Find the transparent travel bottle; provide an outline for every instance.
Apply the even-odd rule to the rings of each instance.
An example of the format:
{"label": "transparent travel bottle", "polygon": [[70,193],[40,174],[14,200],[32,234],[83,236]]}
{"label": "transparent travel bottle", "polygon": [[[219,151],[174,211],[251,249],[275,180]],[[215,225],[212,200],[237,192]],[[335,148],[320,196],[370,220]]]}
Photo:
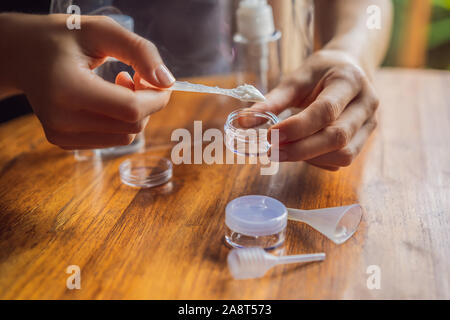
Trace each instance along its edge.
{"label": "transparent travel bottle", "polygon": [[[133,17],[124,14],[118,9],[112,6],[112,1],[73,1],[63,0],[55,1],[51,1],[51,13],[66,13],[70,5],[77,5],[80,9],[82,14],[93,15],[102,15],[107,16],[113,19],[129,31],[134,32],[134,21]],[[76,161],[83,161],[95,158],[104,158],[121,156],[127,154],[136,153],[143,150],[145,143],[145,134],[139,133],[131,144],[126,146],[120,146],[102,149],[88,150],[78,150],[74,152]],[[126,71],[133,76],[134,72],[131,67],[112,57],[108,57],[102,65],[93,70],[96,74],[108,82],[115,83],[115,78],[121,71]]]}
{"label": "transparent travel bottle", "polygon": [[281,32],[275,29],[272,7],[268,4],[266,0],[241,0],[236,14],[237,32],[233,38],[236,57],[235,66],[237,73],[237,79],[240,84],[247,83],[252,84],[265,94],[272,89],[279,83],[282,74],[281,63]]}
{"label": "transparent travel bottle", "polygon": [[[113,57],[108,57],[104,63],[94,70],[94,72],[105,80],[114,83],[116,77],[120,72],[125,71],[132,75],[134,69]],[[139,133],[130,145],[124,146],[120,146],[96,150],[95,152],[97,156],[106,157],[112,157],[121,156],[127,154],[135,153],[142,150],[145,145],[145,134]],[[132,17],[126,15],[115,13],[106,13],[106,14],[128,30],[134,32],[134,21]],[[80,152],[79,151],[77,159],[79,159]]]}

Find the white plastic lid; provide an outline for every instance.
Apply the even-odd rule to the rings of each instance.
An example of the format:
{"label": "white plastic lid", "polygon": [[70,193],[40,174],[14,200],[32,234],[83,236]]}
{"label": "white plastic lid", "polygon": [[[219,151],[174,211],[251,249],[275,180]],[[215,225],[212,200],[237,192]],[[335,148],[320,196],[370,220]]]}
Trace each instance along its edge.
{"label": "white plastic lid", "polygon": [[238,33],[245,38],[249,40],[255,40],[268,37],[274,34],[275,30],[273,12],[272,7],[268,5],[266,0],[242,0],[237,11],[237,21]]}
{"label": "white plastic lid", "polygon": [[226,208],[226,217],[225,222],[229,229],[235,232],[250,236],[266,236],[276,234],[280,232],[286,228],[288,215],[287,208],[279,201],[270,197],[254,195],[237,198],[229,202]]}

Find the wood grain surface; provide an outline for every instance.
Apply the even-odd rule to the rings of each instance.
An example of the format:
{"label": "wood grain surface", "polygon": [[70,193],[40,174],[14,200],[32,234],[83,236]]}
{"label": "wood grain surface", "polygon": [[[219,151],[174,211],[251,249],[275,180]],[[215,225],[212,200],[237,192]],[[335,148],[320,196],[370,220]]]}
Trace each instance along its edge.
{"label": "wood grain surface", "polygon": [[[27,116],[0,126],[0,299],[277,299],[450,298],[450,89],[450,72],[387,69],[379,72],[376,81],[381,100],[379,127],[356,162],[350,167],[335,173],[328,173],[302,163],[283,163],[277,176],[260,176],[259,165],[180,165],[174,167],[174,178],[170,183],[155,189],[135,189],[121,184],[117,168],[125,157],[102,161],[75,162],[73,155],[48,144],[35,116]],[[307,226],[296,222],[289,222],[285,250],[287,254],[327,252],[325,262],[277,267],[260,280],[232,280],[226,265],[228,249],[223,243],[225,206],[231,199],[248,194],[260,194],[275,197],[290,207],[309,209],[359,203],[365,208],[364,218],[356,234],[347,243],[336,245]],[[239,106],[232,99],[174,92],[169,106],[153,116],[147,129],[147,152],[170,156],[172,130],[179,128],[193,129],[193,120],[203,120],[203,128],[222,128],[227,114]],[[68,290],[66,269],[70,264],[81,267],[81,290]],[[372,265],[380,266],[381,289],[369,290],[367,286],[367,268]],[[226,84],[224,79],[214,78],[205,81],[211,84]]]}

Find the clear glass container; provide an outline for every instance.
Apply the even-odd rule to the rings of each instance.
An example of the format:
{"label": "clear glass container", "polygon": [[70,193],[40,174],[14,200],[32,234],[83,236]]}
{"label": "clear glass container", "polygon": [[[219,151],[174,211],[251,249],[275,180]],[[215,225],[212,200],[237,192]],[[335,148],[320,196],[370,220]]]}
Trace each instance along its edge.
{"label": "clear glass container", "polygon": [[236,15],[236,19],[233,41],[233,50],[235,54],[234,68],[237,73],[238,84],[249,83],[253,84],[264,94],[276,87],[279,83],[283,74],[287,74],[298,68],[313,51],[314,47],[314,0],[292,0],[288,1],[270,0],[235,0],[234,4]]}
{"label": "clear glass container", "polygon": [[314,51],[314,0],[292,0],[288,1],[270,0],[267,2],[272,6],[274,15],[275,28],[282,33],[281,46],[281,57],[282,73],[287,74],[293,71],[302,65],[305,60]]}
{"label": "clear glass container", "polygon": [[[231,46],[232,5],[227,1],[212,2],[208,0],[192,1],[166,0],[138,1],[120,0],[51,0],[50,13],[75,13],[71,8],[72,4],[79,7],[81,15],[105,15],[110,17],[127,29],[153,42],[157,47],[165,63],[176,78],[187,77],[193,77],[231,73],[233,56]],[[75,158],[80,161],[100,157],[112,157],[141,151],[145,145],[145,136],[141,133],[130,145],[98,150],[86,151],[75,151]],[[127,71],[133,76],[134,72],[132,68],[111,57],[106,60],[104,64],[95,69],[95,73],[107,81],[114,82],[118,72]]]}
{"label": "clear glass container", "polygon": [[278,248],[283,245],[285,238],[285,232],[287,224],[288,213],[286,208],[282,203],[275,199],[269,197],[254,195],[237,198],[227,204],[225,215],[226,232],[225,237],[226,243],[232,247],[237,248],[259,247],[269,251]]}
{"label": "clear glass container", "polygon": [[[52,1],[51,10],[52,13],[64,12],[71,5],[78,5],[83,14],[92,15],[103,15],[108,16],[113,19],[128,30],[134,32],[134,19],[130,16],[122,14],[120,10],[111,5],[113,1]],[[75,159],[78,161],[83,161],[91,159],[93,157],[116,157],[141,151],[145,145],[145,135],[140,132],[135,138],[131,144],[126,146],[120,146],[88,151],[84,150],[75,151]],[[121,72],[125,71],[132,75],[134,74],[134,70],[129,66],[118,60],[112,57],[108,57],[103,64],[93,70],[98,76],[109,82],[115,83],[116,76]]]}
{"label": "clear glass container", "polygon": [[[235,13],[232,1],[218,1],[202,0],[190,1],[168,0],[135,1],[127,0],[51,0],[50,13],[74,13],[67,11],[70,5],[75,5],[79,7],[82,15],[109,15],[128,29],[132,26],[135,33],[153,42],[158,49],[163,61],[176,78],[196,77],[208,75],[229,74],[232,70],[234,55],[232,49],[233,22]],[[129,20],[118,18],[120,15],[132,18],[133,22]]]}
{"label": "clear glass container", "polygon": [[247,39],[240,34],[236,34],[233,39],[235,44],[237,80],[239,84],[250,83],[260,90],[263,94],[267,93],[278,85],[280,81],[282,73],[281,58],[281,39],[282,35],[280,31],[275,31],[271,36],[256,40],[251,40]]}
{"label": "clear glass container", "polygon": [[240,109],[233,112],[228,116],[224,129],[225,133],[225,143],[227,148],[231,151],[239,155],[250,156],[261,156],[267,154],[271,146],[268,140],[268,130],[274,125],[280,122],[277,116],[270,112],[264,112],[248,108],[246,109]]}
{"label": "clear glass container", "polygon": [[170,181],[173,175],[173,166],[171,161],[167,159],[146,154],[136,154],[122,163],[119,168],[120,176],[123,183],[129,186],[141,188],[150,188],[162,185]]}
{"label": "clear glass container", "polygon": [[[94,70],[94,72],[108,82],[115,83],[116,76],[121,72],[125,71],[132,75],[134,74],[134,70],[129,66],[118,60],[112,57],[108,57],[105,62]],[[145,135],[141,133],[135,136],[135,138],[131,144],[126,146],[120,146],[96,150],[96,153],[102,157],[116,157],[141,151],[145,145]],[[133,32],[134,30],[134,19],[127,15],[121,14],[119,10],[117,10],[112,7],[103,7],[92,12],[95,14],[100,14],[108,16],[113,19],[126,29]]]}

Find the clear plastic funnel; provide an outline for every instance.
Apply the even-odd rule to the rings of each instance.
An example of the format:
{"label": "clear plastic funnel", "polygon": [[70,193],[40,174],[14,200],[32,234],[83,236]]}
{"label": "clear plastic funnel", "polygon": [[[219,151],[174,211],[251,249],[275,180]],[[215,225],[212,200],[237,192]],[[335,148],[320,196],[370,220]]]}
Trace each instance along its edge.
{"label": "clear plastic funnel", "polygon": [[348,240],[355,232],[362,218],[363,208],[358,204],[355,204],[347,206],[312,210],[301,210],[288,208],[288,219],[291,220],[304,222],[313,228],[318,231],[337,244],[341,244]]}

